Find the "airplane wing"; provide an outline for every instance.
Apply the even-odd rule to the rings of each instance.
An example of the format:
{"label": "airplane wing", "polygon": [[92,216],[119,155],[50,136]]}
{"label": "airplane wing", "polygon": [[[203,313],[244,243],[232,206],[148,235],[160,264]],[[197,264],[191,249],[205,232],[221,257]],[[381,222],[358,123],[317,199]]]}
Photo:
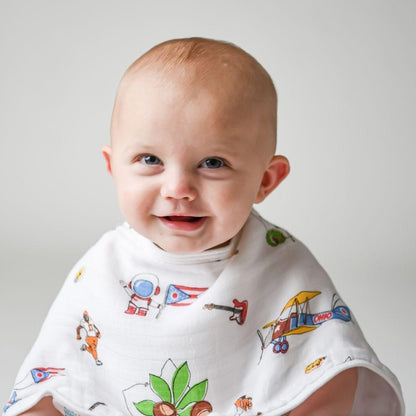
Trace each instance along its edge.
{"label": "airplane wing", "polygon": [[280,336],[288,336],[292,335],[301,334],[315,330],[318,327],[315,327],[301,326],[288,331]]}
{"label": "airplane wing", "polygon": [[283,307],[282,313],[287,309],[294,305],[296,303],[301,304],[306,302],[313,298],[321,293],[320,291],[302,291],[288,301],[284,308]]}
{"label": "airplane wing", "polygon": [[[306,303],[305,302],[320,294],[322,292],[318,291],[303,291],[301,292],[300,292],[295,296],[289,300],[283,309],[280,315],[287,309],[294,305],[297,301],[298,304]],[[263,326],[262,328],[265,329],[275,324],[279,319],[279,317]]]}

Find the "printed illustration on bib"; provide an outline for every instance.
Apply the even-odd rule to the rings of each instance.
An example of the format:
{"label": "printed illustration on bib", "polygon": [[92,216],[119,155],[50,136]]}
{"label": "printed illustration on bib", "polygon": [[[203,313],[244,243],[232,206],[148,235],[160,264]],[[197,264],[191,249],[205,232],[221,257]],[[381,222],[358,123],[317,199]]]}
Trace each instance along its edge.
{"label": "printed illustration on bib", "polygon": [[239,397],[234,403],[236,411],[237,412],[233,415],[235,416],[259,416],[263,413],[259,412],[254,412],[252,408],[253,407],[252,398],[245,395]]}
{"label": "printed illustration on bib", "polygon": [[219,305],[211,303],[203,305],[203,309],[207,310],[211,310],[215,309],[227,311],[233,313],[229,316],[229,320],[234,321],[239,325],[243,325],[246,319],[248,308],[248,300],[238,301],[237,299],[233,299],[234,306],[229,306]]}
{"label": "printed illustration on bib", "polygon": [[81,320],[79,325],[76,330],[77,340],[82,340],[81,334],[81,330],[84,330],[85,339],[81,346],[81,351],[86,351],[90,353],[94,359],[97,366],[101,366],[103,364],[98,358],[97,348],[98,344],[98,339],[102,336],[99,330],[90,317],[87,311],[84,311],[83,316]]}
{"label": "printed illustration on bib", "polygon": [[325,356],[317,359],[310,364],[306,366],[305,370],[305,374],[307,374],[320,367],[323,363],[326,358],[326,356]]}
{"label": "printed illustration on bib", "polygon": [[37,367],[30,370],[28,374],[21,380],[17,382],[14,388],[16,390],[22,390],[27,388],[35,384],[42,383],[56,376],[61,376],[65,375],[64,372],[65,368],[43,367]]}
{"label": "printed illustration on bib", "polygon": [[64,376],[65,368],[45,367],[37,367],[30,370],[26,376],[15,384],[14,389],[10,398],[6,405],[4,406],[3,411],[5,412],[14,404],[20,400],[18,396],[19,391],[27,389],[33,386],[51,379],[56,376]]}
{"label": "printed illustration on bib", "polygon": [[260,216],[257,212],[253,211],[253,215],[257,220],[261,222],[264,227],[266,231],[266,241],[270,246],[275,247],[282,244],[289,238],[294,242],[296,242],[292,235],[290,235],[287,231],[280,228],[274,225],[273,224],[273,228],[270,228],[270,224]]}
{"label": "printed illustration on bib", "polygon": [[11,396],[8,402],[4,405],[3,410],[4,413],[6,413],[9,408],[14,404],[20,400],[21,399],[17,398],[17,392],[15,391],[13,391]]}
{"label": "printed illustration on bib", "polygon": [[[142,316],[152,315],[158,318],[163,309],[167,306],[189,306],[197,299],[199,295],[206,291],[206,287],[202,288],[185,286],[176,284],[170,284],[167,288],[163,298],[158,301],[153,298],[161,297],[161,291],[158,278],[155,274],[149,273],[139,273],[132,278],[128,284],[120,279],[120,284],[124,289],[130,298],[125,312],[126,314]],[[156,315],[149,313],[151,307],[158,311]]]}
{"label": "printed illustration on bib", "polygon": [[167,290],[165,298],[164,304],[170,306],[188,306],[192,304],[198,297],[201,294],[207,290],[207,288],[201,288],[170,284]]}
{"label": "printed illustration on bib", "polygon": [[160,375],[149,374],[149,380],[141,383],[138,383],[124,390],[123,394],[127,408],[132,416],[207,416],[212,410],[212,406],[208,401],[204,400],[207,393],[208,385],[207,379],[201,381],[191,386],[191,374],[188,365],[186,361],[178,367],[170,359],[165,362],[162,368]]}
{"label": "printed illustration on bib", "polygon": [[269,345],[273,345],[273,352],[285,354],[289,349],[289,343],[286,338],[292,335],[300,335],[317,329],[320,325],[333,319],[337,319],[346,322],[351,321],[351,315],[348,306],[337,306],[339,299],[334,293],[333,297],[331,310],[318,313],[311,313],[309,302],[315,297],[322,293],[318,291],[302,291],[288,301],[277,319],[264,325],[261,329],[269,329],[264,337],[260,330],[256,331],[261,341],[261,353],[260,362],[264,351]]}
{"label": "printed illustration on bib", "polygon": [[71,410],[66,407],[63,408],[64,414],[66,416],[80,416],[79,414]]}
{"label": "printed illustration on bib", "polygon": [[96,402],[87,409],[90,411],[91,411],[100,406],[106,406],[106,404],[102,402]]}
{"label": "printed illustration on bib", "polygon": [[79,281],[84,274],[85,270],[85,268],[83,267],[81,268],[80,268],[75,276],[74,281],[75,283],[79,282]]}
{"label": "printed illustration on bib", "polygon": [[125,314],[129,314],[143,316],[147,316],[150,307],[155,308],[160,308],[161,304],[153,300],[153,297],[158,295],[160,293],[159,280],[157,276],[151,273],[139,273],[132,278],[129,283],[127,283],[120,279],[120,283],[130,298],[127,309],[125,310]]}

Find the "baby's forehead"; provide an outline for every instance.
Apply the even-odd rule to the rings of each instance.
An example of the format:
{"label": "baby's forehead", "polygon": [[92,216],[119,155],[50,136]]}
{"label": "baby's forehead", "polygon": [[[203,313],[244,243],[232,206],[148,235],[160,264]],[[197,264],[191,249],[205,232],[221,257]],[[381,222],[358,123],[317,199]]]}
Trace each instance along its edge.
{"label": "baby's forehead", "polygon": [[[118,90],[114,108],[111,129],[111,135],[112,139],[119,135],[119,129],[128,115],[132,113],[132,106],[146,106],[146,100],[151,94],[153,102],[157,95],[153,95],[152,86],[159,88],[155,93],[159,93],[165,85],[169,86],[166,93],[174,91],[175,95],[173,102],[180,102],[182,98],[186,100],[194,94],[205,94],[213,99],[214,103],[212,108],[219,114],[222,110],[225,115],[239,114],[245,118],[261,118],[261,124],[265,126],[271,142],[275,142],[276,132],[277,95],[272,79],[266,71],[254,58],[239,47],[226,42],[200,38],[190,38],[167,41],[151,49],[134,62],[127,70],[123,77]],[[160,97],[166,98],[164,91]]]}

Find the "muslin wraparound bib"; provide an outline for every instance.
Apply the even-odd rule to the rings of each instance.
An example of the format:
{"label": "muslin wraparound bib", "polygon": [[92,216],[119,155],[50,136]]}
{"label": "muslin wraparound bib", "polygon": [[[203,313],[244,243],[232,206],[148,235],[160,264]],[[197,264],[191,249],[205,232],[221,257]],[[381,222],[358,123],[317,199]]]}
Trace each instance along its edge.
{"label": "muslin wraparound bib", "polygon": [[359,367],[359,380],[352,414],[359,416],[404,415],[404,406],[399,383],[394,375],[382,364],[366,341],[351,311],[343,301],[326,273],[304,245],[284,230],[269,223],[253,211],[243,229],[228,246],[196,254],[178,255],[165,252],[125,224],[105,234],[72,269],[48,314],[35,344],[21,367],[10,399],[4,408],[4,416],[17,415],[31,408],[44,396],[53,396],[54,404],[64,415],[189,416],[285,415],[337,374],[352,367]]}

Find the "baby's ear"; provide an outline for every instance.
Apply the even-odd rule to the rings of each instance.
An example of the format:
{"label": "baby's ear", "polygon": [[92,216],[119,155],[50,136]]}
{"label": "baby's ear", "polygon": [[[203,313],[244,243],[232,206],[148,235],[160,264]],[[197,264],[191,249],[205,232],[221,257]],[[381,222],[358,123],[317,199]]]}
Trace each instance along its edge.
{"label": "baby's ear", "polygon": [[110,146],[106,145],[104,146],[103,146],[101,151],[106,161],[107,165],[107,170],[112,176],[111,158],[112,150]]}
{"label": "baby's ear", "polygon": [[286,178],[290,171],[290,165],[288,160],[285,156],[279,155],[275,155],[271,160],[266,170],[265,170],[255,202],[256,203],[262,202],[266,197],[269,194]]}

